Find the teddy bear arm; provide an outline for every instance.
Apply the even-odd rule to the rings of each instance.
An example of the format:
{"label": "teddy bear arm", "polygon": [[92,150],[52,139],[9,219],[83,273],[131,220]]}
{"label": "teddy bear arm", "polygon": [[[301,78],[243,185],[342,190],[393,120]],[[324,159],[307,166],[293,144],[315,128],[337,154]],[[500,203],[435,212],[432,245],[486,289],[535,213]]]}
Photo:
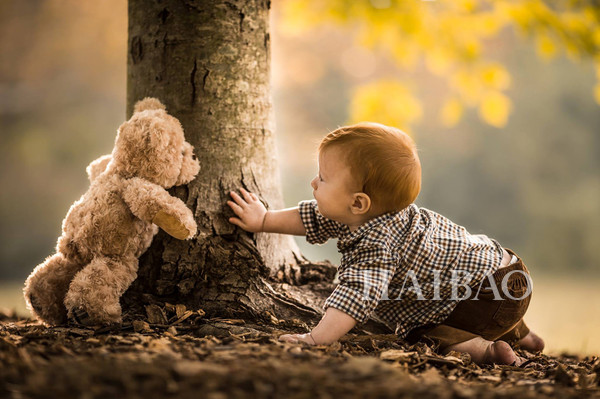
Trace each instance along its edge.
{"label": "teddy bear arm", "polygon": [[144,221],[154,223],[172,236],[179,239],[190,239],[196,234],[197,226],[192,213],[180,199],[172,196],[163,188],[140,178],[133,178],[128,181],[129,183],[123,192],[123,197],[125,201],[134,215]]}
{"label": "teddy bear arm", "polygon": [[111,154],[107,154],[109,155],[104,155],[95,160],[90,163],[86,169],[90,182],[93,182],[99,175],[105,171],[108,164],[112,158]]}

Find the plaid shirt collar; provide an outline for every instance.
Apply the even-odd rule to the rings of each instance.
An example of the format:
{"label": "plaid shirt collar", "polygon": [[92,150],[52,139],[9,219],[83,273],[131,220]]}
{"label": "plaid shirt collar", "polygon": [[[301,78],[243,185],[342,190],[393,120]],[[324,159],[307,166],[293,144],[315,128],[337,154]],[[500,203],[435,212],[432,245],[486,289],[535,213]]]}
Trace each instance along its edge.
{"label": "plaid shirt collar", "polygon": [[340,252],[344,252],[350,249],[370,231],[378,225],[382,225],[397,217],[403,218],[408,208],[408,207],[400,211],[391,211],[378,216],[359,226],[354,232],[350,232],[348,226],[344,225],[345,233],[338,239],[337,247]]}

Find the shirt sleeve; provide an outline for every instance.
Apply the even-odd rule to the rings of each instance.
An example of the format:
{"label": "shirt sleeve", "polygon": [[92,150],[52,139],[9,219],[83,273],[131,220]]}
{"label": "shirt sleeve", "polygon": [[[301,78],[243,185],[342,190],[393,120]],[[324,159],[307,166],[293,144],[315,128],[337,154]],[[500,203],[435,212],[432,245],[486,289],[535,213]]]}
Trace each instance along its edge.
{"label": "shirt sleeve", "polygon": [[318,211],[317,204],[315,200],[309,201],[302,201],[298,204],[300,215],[306,231],[306,238],[309,243],[314,244],[323,244],[331,238],[338,238],[340,234],[340,229],[344,226],[343,224],[326,218]]}
{"label": "shirt sleeve", "polygon": [[388,286],[397,268],[397,263],[393,260],[389,251],[384,248],[376,246],[366,246],[361,248],[357,248],[350,261],[339,273],[339,283],[323,305],[324,310],[331,306],[348,314],[360,323],[367,322],[380,300],[388,299]]}

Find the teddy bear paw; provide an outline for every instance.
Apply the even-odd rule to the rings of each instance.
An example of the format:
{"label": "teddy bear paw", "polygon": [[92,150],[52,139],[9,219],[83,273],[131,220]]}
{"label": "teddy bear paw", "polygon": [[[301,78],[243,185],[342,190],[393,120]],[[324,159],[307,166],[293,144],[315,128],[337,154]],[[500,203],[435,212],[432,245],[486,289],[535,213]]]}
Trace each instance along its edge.
{"label": "teddy bear paw", "polygon": [[175,216],[171,214],[161,210],[155,216],[151,222],[155,224],[161,228],[167,233],[173,237],[180,240],[189,239],[193,237],[196,233],[197,228],[195,223],[192,218],[190,225],[188,226],[183,222]]}

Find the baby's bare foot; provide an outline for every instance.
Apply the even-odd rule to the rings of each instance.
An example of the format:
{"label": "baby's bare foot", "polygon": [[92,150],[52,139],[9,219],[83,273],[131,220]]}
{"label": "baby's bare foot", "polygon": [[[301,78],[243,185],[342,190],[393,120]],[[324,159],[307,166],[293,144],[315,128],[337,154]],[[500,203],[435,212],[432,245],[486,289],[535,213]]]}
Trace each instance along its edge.
{"label": "baby's bare foot", "polygon": [[476,337],[470,340],[449,346],[444,353],[446,353],[452,350],[460,352],[465,352],[470,354],[473,361],[478,364],[502,364],[519,366],[524,360],[515,354],[515,353],[511,347],[507,342],[501,340],[494,342],[486,340],[481,337]]}
{"label": "baby's bare foot", "polygon": [[542,338],[540,337],[531,330],[525,337],[518,341],[517,345],[521,348],[525,349],[529,351],[534,352],[543,351],[545,344]]}
{"label": "baby's bare foot", "polygon": [[503,341],[497,341],[495,342],[491,342],[487,348],[482,363],[485,364],[495,364],[514,365],[518,366],[522,363],[522,359],[518,356],[515,353],[511,347],[507,342]]}

